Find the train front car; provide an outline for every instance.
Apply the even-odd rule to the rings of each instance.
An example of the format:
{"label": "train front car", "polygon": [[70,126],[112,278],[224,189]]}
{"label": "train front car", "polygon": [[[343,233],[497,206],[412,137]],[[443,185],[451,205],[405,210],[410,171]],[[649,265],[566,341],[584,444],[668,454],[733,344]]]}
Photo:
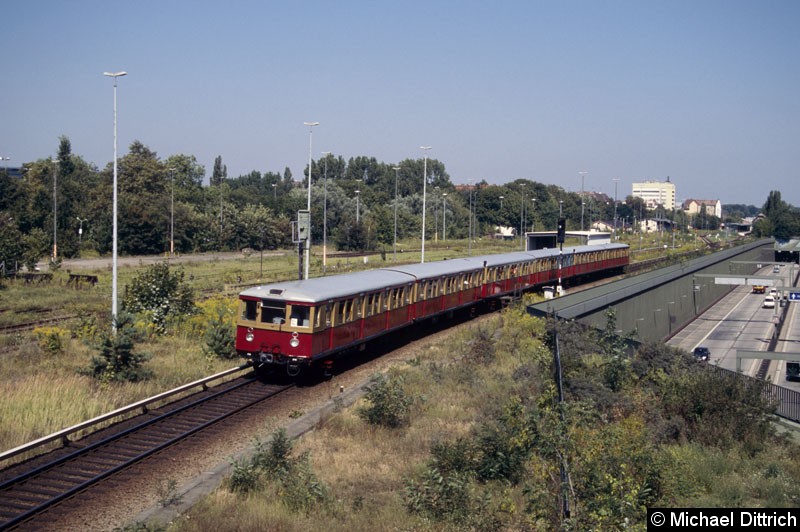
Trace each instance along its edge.
{"label": "train front car", "polygon": [[407,325],[410,320],[402,317],[405,301],[398,296],[414,279],[401,273],[373,270],[306,280],[281,282],[250,288],[240,293],[240,312],[237,320],[236,347],[238,353],[250,361],[258,373],[266,373],[273,369],[282,368],[293,377],[314,367],[329,371],[334,355],[361,344],[375,335],[390,329]]}

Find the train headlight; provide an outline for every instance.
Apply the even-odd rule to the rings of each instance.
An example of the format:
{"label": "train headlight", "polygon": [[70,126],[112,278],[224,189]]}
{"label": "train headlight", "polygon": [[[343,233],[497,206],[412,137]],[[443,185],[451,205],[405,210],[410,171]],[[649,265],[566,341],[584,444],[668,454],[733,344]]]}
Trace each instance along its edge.
{"label": "train headlight", "polygon": [[290,346],[294,348],[298,347],[300,343],[298,336],[296,332],[294,332],[290,341],[289,342]]}
{"label": "train headlight", "polygon": [[247,342],[252,342],[254,339],[254,334],[252,329],[248,327],[247,332],[245,338]]}

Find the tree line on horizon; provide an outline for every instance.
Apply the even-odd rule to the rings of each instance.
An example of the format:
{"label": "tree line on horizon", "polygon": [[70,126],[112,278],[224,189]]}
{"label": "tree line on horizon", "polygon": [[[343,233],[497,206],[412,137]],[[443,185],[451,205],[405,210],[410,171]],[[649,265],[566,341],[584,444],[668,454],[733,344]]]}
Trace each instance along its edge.
{"label": "tree line on horizon", "polygon": [[[443,162],[436,159],[406,159],[397,163],[379,162],[375,157],[359,156],[346,160],[340,155],[328,154],[311,162],[312,241],[316,246],[326,238],[330,247],[342,250],[374,250],[393,246],[396,214],[397,240],[420,238],[423,203],[423,176],[427,165],[426,208],[426,240],[474,239],[495,233],[498,225],[521,230],[554,230],[562,212],[569,230],[588,229],[593,221],[614,222],[614,199],[602,194],[567,192],[560,186],[543,184],[530,179],[517,179],[502,185],[491,185],[481,179],[467,185],[453,184]],[[205,169],[193,155],[177,154],[164,158],[136,139],[118,162],[118,250],[121,255],[168,254],[173,239],[175,253],[236,250],[247,248],[259,250],[286,248],[292,246],[292,221],[307,204],[307,166],[301,181],[295,181],[288,166],[282,173],[253,171],[237,177],[229,177],[221,156],[216,157],[208,185],[204,185]],[[23,164],[21,179],[0,170],[0,263],[31,265],[52,254],[55,234],[58,258],[112,252],[112,215],[113,163],[100,170],[72,152],[70,138],[61,136],[56,159],[45,158]],[[799,234],[797,209],[780,200],[780,192],[772,191],[764,208],[769,220],[757,229],[763,235]],[[641,199],[628,196],[616,203],[617,226],[630,227],[638,220],[655,217],[668,217],[684,230],[692,223],[682,210],[664,212],[648,210]],[[734,221],[759,211],[755,206],[736,205],[727,210],[724,220],[702,214],[695,224],[699,228],[717,229],[722,221]]]}

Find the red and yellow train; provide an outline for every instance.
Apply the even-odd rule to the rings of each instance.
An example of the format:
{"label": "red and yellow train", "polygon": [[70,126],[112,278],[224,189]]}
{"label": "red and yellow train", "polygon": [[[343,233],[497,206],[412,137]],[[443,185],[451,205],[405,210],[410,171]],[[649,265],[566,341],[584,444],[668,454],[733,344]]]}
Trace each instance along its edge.
{"label": "red and yellow train", "polygon": [[236,348],[240,355],[247,358],[259,372],[282,367],[291,377],[311,368],[330,370],[333,361],[351,350],[391,332],[443,315],[452,315],[455,311],[538,287],[621,273],[629,262],[629,247],[621,243],[573,247],[564,252],[554,249],[463,258],[420,264],[397,266],[298,281],[279,282],[247,289],[240,293],[240,313],[237,321]]}

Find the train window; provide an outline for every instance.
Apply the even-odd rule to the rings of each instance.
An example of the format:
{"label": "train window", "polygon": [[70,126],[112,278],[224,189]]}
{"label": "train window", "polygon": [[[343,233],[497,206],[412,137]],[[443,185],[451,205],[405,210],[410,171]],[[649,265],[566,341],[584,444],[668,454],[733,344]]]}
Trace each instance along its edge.
{"label": "train window", "polygon": [[265,299],[261,301],[261,321],[264,323],[280,324],[285,323],[286,315],[286,303],[282,301]]}
{"label": "train window", "polygon": [[310,307],[293,305],[291,307],[290,321],[290,325],[294,327],[310,327]]}
{"label": "train window", "polygon": [[375,311],[375,307],[377,296],[376,298],[376,294],[368,294],[365,299],[365,304],[364,317],[369,317],[373,315]]}
{"label": "train window", "polygon": [[241,310],[242,310],[241,318],[245,320],[255,321],[257,317],[258,302],[254,300],[242,300]]}
{"label": "train window", "polygon": [[340,325],[346,322],[348,317],[349,312],[348,307],[348,301],[340,301],[336,304],[335,325]]}

